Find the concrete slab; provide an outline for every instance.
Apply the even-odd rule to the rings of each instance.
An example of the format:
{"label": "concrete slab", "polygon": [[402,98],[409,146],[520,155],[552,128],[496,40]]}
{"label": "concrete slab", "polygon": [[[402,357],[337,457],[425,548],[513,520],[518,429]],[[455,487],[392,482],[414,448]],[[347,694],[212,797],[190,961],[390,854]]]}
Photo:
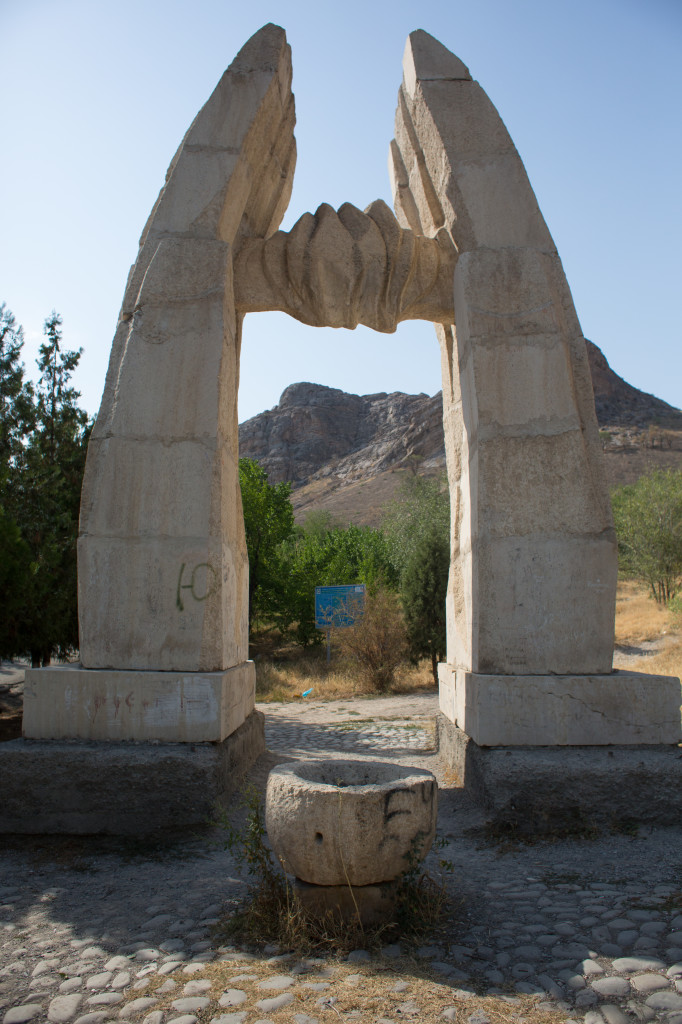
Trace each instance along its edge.
{"label": "concrete slab", "polygon": [[203,673],[188,672],[92,670],[77,666],[52,666],[42,669],[27,669],[25,678],[23,736],[28,739],[74,739],[116,741],[145,741],[156,740],[171,743],[222,742],[239,727],[253,711],[255,699],[255,665],[248,661],[222,672]]}
{"label": "concrete slab", "polygon": [[480,746],[600,746],[612,744],[677,744],[682,738],[680,726],[681,680],[673,677],[626,671],[617,671],[602,675],[486,675],[467,672],[444,663],[439,666],[440,708],[444,715]]}
{"label": "concrete slab", "polygon": [[18,739],[0,744],[0,778],[2,782],[2,800],[0,804],[0,834],[71,834],[146,835],[204,827],[214,813],[216,805],[224,805],[240,786],[245,772],[264,749],[264,716],[254,711],[230,737],[220,743],[154,743],[26,740]]}

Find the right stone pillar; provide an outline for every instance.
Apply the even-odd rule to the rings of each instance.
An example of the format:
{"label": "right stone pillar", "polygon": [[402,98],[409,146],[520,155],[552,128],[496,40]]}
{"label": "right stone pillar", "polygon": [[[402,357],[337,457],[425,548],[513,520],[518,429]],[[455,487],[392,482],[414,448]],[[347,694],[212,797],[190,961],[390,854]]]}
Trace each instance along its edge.
{"label": "right stone pillar", "polygon": [[458,252],[453,282],[455,323],[436,325],[442,352],[444,425],[451,504],[451,564],[447,603],[447,663],[440,665],[441,708],[447,719],[480,747],[678,743],[680,737],[679,680],[612,671],[617,563],[617,546],[606,485],[585,344],[561,263],[516,149],[495,108],[461,61],[430,35],[417,30],[407,39],[390,164],[396,212],[400,224],[430,237],[447,230]]}

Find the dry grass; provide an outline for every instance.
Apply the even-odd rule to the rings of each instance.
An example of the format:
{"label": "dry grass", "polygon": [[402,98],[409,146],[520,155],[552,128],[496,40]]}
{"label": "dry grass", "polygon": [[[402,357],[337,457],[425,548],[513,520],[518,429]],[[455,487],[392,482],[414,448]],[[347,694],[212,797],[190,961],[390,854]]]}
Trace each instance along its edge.
{"label": "dry grass", "polygon": [[665,607],[656,603],[648,590],[641,584],[631,581],[622,581],[618,584],[616,608],[615,638],[617,644],[635,645],[660,638],[662,635],[674,632],[679,628],[679,620]]}
{"label": "dry grass", "polygon": [[635,647],[644,643],[653,643],[657,646],[651,653],[631,662],[628,666],[631,670],[649,673],[682,677],[682,615],[656,603],[648,590],[641,584],[631,581],[621,581],[618,585],[616,612],[616,643],[626,647]]}
{"label": "dry grass", "polygon": [[[307,690],[311,690],[310,699],[342,699],[378,696],[368,685],[366,679],[352,660],[342,657],[338,650],[332,650],[332,659],[329,667],[326,662],[326,647],[309,650],[284,650],[273,656],[264,655],[256,658],[256,700],[265,702],[298,700]],[[434,691],[434,685],[429,664],[425,660],[417,668],[406,664],[399,668],[391,693]]]}
{"label": "dry grass", "polygon": [[659,653],[642,658],[632,663],[632,670],[661,675],[674,676],[682,679],[682,637],[677,637]]}
{"label": "dry grass", "polygon": [[[371,964],[363,965],[330,958],[298,959],[283,957],[273,964],[257,955],[247,959],[225,950],[223,959],[209,964],[189,977],[180,968],[171,975],[179,984],[172,993],[159,993],[155,1010],[172,1012],[171,1002],[181,996],[183,984],[189,980],[210,980],[211,988],[203,993],[211,999],[211,1005],[205,1009],[193,1011],[200,1024],[216,1019],[216,1001],[226,989],[237,987],[247,994],[247,1000],[233,1009],[259,1014],[255,1004],[260,999],[277,994],[259,989],[259,983],[271,976],[294,970],[300,981],[293,990],[294,1002],[277,1011],[268,1011],[267,1018],[282,1024],[294,1022],[296,1014],[307,1013],[313,1017],[327,1021],[353,1019],[363,1024],[372,1024],[383,1017],[393,1020],[404,1017],[427,1024],[442,1024],[444,1010],[451,1007],[455,1012],[452,1018],[457,1024],[465,1024],[475,1011],[492,1024],[557,1024],[566,1019],[566,1010],[561,1011],[537,996],[520,995],[510,991],[509,996],[478,996],[472,987],[454,987],[430,969],[428,962],[405,956],[394,959],[377,959]],[[168,978],[152,973],[149,986],[142,991],[128,991],[125,1000],[157,994],[157,990]],[[305,989],[305,983],[330,981],[332,985],[324,992]],[[408,1006],[414,1003],[420,1008],[415,1016]],[[395,991],[399,982],[405,982],[404,991]],[[319,1006],[321,996],[326,1002]]]}

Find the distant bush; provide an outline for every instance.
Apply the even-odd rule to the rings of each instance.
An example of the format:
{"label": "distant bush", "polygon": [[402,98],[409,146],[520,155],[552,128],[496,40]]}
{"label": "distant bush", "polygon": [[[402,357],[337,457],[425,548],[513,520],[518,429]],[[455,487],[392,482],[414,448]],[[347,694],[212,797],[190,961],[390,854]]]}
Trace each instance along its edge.
{"label": "distant bush", "polygon": [[645,582],[657,602],[667,604],[682,589],[682,470],[658,470],[642,477],[634,484],[618,488],[612,495],[613,512],[618,541],[619,567],[623,574]]}

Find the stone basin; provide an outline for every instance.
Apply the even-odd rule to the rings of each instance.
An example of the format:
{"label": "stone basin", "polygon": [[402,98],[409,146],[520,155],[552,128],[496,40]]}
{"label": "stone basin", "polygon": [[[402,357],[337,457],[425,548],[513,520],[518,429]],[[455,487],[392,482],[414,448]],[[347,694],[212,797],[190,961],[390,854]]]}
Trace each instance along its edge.
{"label": "stone basin", "polygon": [[302,761],[276,766],[269,775],[266,792],[266,828],[273,848],[285,870],[305,882],[321,886],[351,885],[364,886],[391,881],[403,874],[410,865],[411,854],[418,862],[427,854],[435,835],[437,810],[437,783],[433,774],[425,770],[385,762],[346,760]]}

